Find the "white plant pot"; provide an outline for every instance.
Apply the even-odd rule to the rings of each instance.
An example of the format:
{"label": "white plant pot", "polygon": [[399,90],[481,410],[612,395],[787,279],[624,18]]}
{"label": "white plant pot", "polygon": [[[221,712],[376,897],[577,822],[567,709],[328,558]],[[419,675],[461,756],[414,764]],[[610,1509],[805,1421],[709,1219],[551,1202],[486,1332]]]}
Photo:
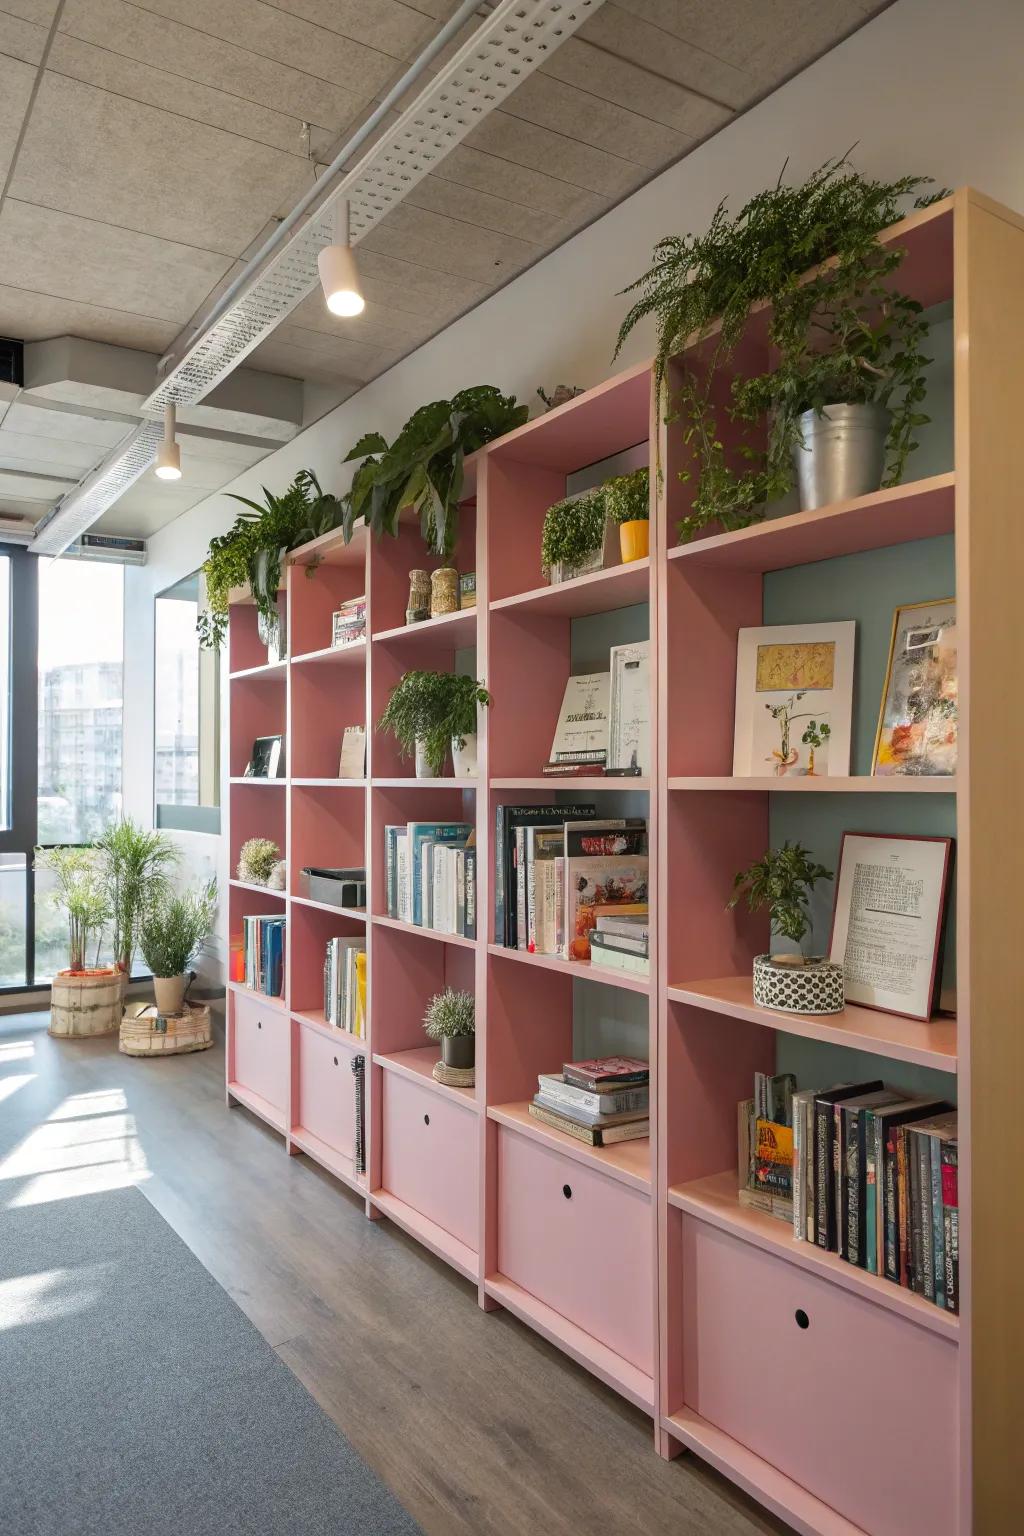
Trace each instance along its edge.
{"label": "white plant pot", "polygon": [[452,751],[453,771],[456,778],[472,778],[477,775],[478,755],[478,735],[474,732],[462,738],[462,746],[458,746],[459,738],[452,738]]}
{"label": "white plant pot", "polygon": [[415,777],[427,779],[435,777],[429,761],[425,745],[421,740],[417,740],[415,751]]}
{"label": "white plant pot", "polygon": [[753,995],[755,1003],[764,1008],[807,1015],[827,1015],[842,1012],[845,1005],[843,967],[821,958],[809,960],[803,965],[784,964],[766,954],[755,957],[753,967]]}
{"label": "white plant pot", "polygon": [[153,977],[156,1004],[158,1012],[163,1015],[179,1015],[183,1010],[187,979],[185,974],[173,977]]}

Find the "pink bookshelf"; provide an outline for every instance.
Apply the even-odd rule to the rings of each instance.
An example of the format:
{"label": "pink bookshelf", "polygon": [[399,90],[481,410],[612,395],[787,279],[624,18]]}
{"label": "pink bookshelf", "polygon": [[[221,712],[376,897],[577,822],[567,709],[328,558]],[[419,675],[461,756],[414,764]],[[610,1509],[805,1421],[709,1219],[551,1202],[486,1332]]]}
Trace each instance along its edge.
{"label": "pink bookshelf", "polygon": [[[651,400],[651,366],[639,364],[492,444],[470,461],[455,565],[477,575],[476,609],[405,627],[409,568],[433,566],[413,522],[401,521],[398,539],[328,535],[293,556],[286,583],[290,661],[267,668],[250,604],[231,609],[229,843],[233,864],[245,836],[274,835],[289,859],[287,894],[231,883],[228,901],[233,936],[246,913],[288,912],[286,996],[277,1001],[229,988],[228,1094],[283,1132],[288,1149],[319,1161],[359,1198],[476,1284],[481,1307],[504,1307],[649,1415],[661,1455],[692,1450],[807,1536],[979,1536],[1014,1463],[1010,1382],[1022,1378],[1017,1286],[1024,1239],[1006,1230],[1007,1177],[998,1127],[1013,1122],[1024,1069],[1014,927],[1016,862],[1006,854],[1022,834],[1020,725],[1005,709],[1004,663],[1017,641],[1010,583],[1020,563],[1014,451],[1024,310],[1024,224],[973,193],[960,192],[886,233],[909,250],[897,281],[928,305],[953,301],[955,458],[949,470],[843,504],[676,546],[676,525],[693,490],[680,480],[681,433]],[[961,762],[957,779],[747,779],[731,777],[737,630],[763,621],[769,580],[843,558],[895,561],[902,545],[954,534],[961,648]],[[735,1105],[750,1095],[754,1071],[774,1071],[780,1041],[869,1053],[879,1072],[929,1068],[960,1089],[961,1317],[794,1238],[788,1225],[738,1203]],[[776,814],[815,818],[830,811],[866,825],[876,816],[957,816],[959,1015],[922,1024],[852,1006],[830,1019],[771,1013],[752,1004],[749,966],[768,936],[762,921],[724,909],[733,873],[765,850]],[[650,979],[503,948],[494,941],[494,824],[500,804],[547,804],[563,793],[640,795],[649,817],[655,917]],[[647,602],[652,642],[652,764],[642,780],[550,780],[541,774],[572,656],[572,622]],[[652,1077],[651,1138],[594,1150],[530,1119],[538,1072],[557,1071],[573,1052],[576,981],[603,984],[609,1003],[645,1020]],[[542,584],[539,555],[542,518],[575,473],[658,438],[665,475],[652,478],[651,557],[555,587]],[[478,853],[478,940],[424,931],[386,916],[383,827],[415,817],[473,821]],[[410,667],[454,668],[467,651],[495,700],[481,722],[478,778],[417,780],[391,739],[371,731],[394,685]],[[475,992],[478,1078],[473,1090],[443,1088],[430,1075],[437,1053],[420,1028],[426,1001],[446,984]],[[329,936],[366,934],[369,985],[366,1039],[328,1028],[321,1013],[321,957]],[[367,866],[367,911],[337,910],[308,898],[299,873],[305,864]],[[277,791],[240,780],[254,735],[286,732],[289,776]],[[366,595],[368,643],[332,653],[329,617],[341,599]],[[336,779],[343,726],[370,725],[366,780]],[[367,1172],[356,1175],[350,1064],[365,1057]],[[745,345],[751,358],[764,354],[766,315],[754,315]]]}

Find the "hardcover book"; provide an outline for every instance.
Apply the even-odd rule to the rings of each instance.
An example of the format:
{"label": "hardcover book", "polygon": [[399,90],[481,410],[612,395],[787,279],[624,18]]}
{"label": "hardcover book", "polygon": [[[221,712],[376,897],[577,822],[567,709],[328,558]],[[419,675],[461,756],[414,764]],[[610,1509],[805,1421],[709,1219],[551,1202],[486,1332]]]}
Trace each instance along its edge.
{"label": "hardcover book", "polygon": [[570,676],[567,680],[549,759],[553,763],[586,763],[605,764],[608,750],[610,674],[606,672]]}
{"label": "hardcover book", "polygon": [[567,1063],[563,1067],[563,1075],[565,1082],[592,1092],[607,1092],[616,1091],[628,1085],[639,1084],[645,1085],[649,1082],[650,1072],[649,1063],[639,1058],[616,1056],[607,1056]]}
{"label": "hardcover book", "polygon": [[551,1128],[561,1131],[590,1146],[599,1147],[626,1141],[647,1138],[649,1134],[649,1120],[645,1118],[604,1128],[581,1125],[562,1115],[535,1102],[529,1104],[529,1115]]}

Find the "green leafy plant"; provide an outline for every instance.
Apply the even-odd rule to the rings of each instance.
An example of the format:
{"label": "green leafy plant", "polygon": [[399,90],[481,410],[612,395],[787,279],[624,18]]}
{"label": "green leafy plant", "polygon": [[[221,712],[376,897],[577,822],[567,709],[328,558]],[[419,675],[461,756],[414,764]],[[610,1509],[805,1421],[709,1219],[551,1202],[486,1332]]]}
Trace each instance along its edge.
{"label": "green leafy plant", "polygon": [[[275,496],[264,486],[264,504],[231,492],[231,497],[249,509],[241,513],[227,533],[212,539],[202,568],[206,586],[207,609],[199,615],[198,630],[201,644],[212,649],[220,648],[226,633],[230,591],[237,587],[249,587],[260,615],[268,621],[276,621],[282,559],[289,552],[342,524],[344,510],[341,501],[332,494],[323,492],[314,472],[301,469],[283,495]],[[315,567],[309,566],[306,575],[311,575]]]}
{"label": "green leafy plant", "polygon": [[808,911],[810,896],[818,880],[832,880],[834,874],[824,866],[812,860],[807,849],[800,844],[787,842],[779,849],[767,851],[762,858],[734,876],[732,895],[726,907],[731,910],[744,899],[752,913],[766,907],[770,913],[771,932],[801,945],[811,926]]}
{"label": "green leafy plant", "polygon": [[113,951],[116,965],[130,977],[141,924],[146,907],[166,890],[170,876],[179,859],[179,852],[167,835],[157,830],[148,831],[126,816],[111,825],[97,841],[113,924]]}
{"label": "green leafy plant", "polygon": [[144,959],[155,977],[164,978],[180,976],[190,970],[199,956],[213,929],[217,903],[216,882],[212,880],[198,890],[176,895],[166,888],[147,906],[140,924],[140,945]]}
{"label": "green leafy plant", "polygon": [[452,555],[458,538],[458,507],[463,490],[465,457],[526,421],[529,408],[491,386],[476,386],[417,409],[391,445],[381,433],[367,433],[352,447],[344,462],[360,460],[344,503],[343,530],[348,543],[356,524],[363,521],[379,538],[384,532],[397,537],[400,512],[409,506],[419,515],[422,536],[431,552],[446,559]]}
{"label": "green leafy plant", "polygon": [[545,515],[542,531],[541,554],[543,572],[548,578],[554,565],[562,564],[570,570],[580,567],[602,547],[606,516],[606,494],[604,486],[563,499],[551,506]]}
{"label": "green leafy plant", "polygon": [[378,729],[390,731],[397,741],[403,756],[413,756],[418,742],[422,744],[433,776],[441,775],[448,748],[454,742],[460,748],[465,744],[465,737],[477,731],[477,707],[490,705],[490,693],[473,677],[433,671],[413,671],[405,674],[393,690],[388,703],[378,723]]}
{"label": "green leafy plant", "polygon": [[54,874],[56,886],[49,899],[54,907],[66,913],[69,927],[69,972],[78,974],[86,969],[89,947],[95,939],[97,964],[103,929],[110,920],[111,912],[103,870],[96,850],[91,847],[35,848],[34,869]]}
{"label": "green leafy plant", "polygon": [[[899,480],[922,418],[925,323],[916,302],[891,290],[891,278],[905,256],[902,247],[878,245],[876,235],[900,217],[907,198],[920,208],[946,194],[916,195],[929,179],[910,176],[883,183],[860,175],[845,157],[824,163],[800,186],[776,185],[755,195],[732,217],[722,201],[704,235],[669,236],[656,244],[653,265],[626,292],[640,292],[620,329],[615,355],[636,325],[651,315],[657,322],[655,376],[659,391],[666,381],[669,361],[686,345],[702,344],[681,357],[672,411],[684,423],[684,440],[694,464],[680,478],[698,477],[693,503],[680,524],[680,539],[688,539],[713,522],[730,531],[762,518],[766,504],[785,494],[793,484],[792,450],[800,441],[799,414],[828,404],[872,401],[891,407],[886,484]],[[733,377],[737,349],[754,305],[770,304],[769,339],[780,355],[773,372],[751,379]],[[714,402],[722,395],[725,375],[728,415],[744,428],[757,424],[755,442],[742,435],[734,455],[728,455]]]}
{"label": "green leafy plant", "polygon": [[475,999],[472,993],[449,988],[431,997],[424,1016],[423,1027],[428,1037],[433,1040],[466,1036],[475,1034]]}
{"label": "green leafy plant", "polygon": [[640,468],[630,473],[610,479],[603,487],[607,514],[618,525],[634,521],[649,520],[649,472],[647,468]]}
{"label": "green leafy plant", "polygon": [[282,858],[278,845],[272,840],[258,837],[247,840],[240,849],[237,870],[238,879],[251,884],[266,885],[276,864]]}

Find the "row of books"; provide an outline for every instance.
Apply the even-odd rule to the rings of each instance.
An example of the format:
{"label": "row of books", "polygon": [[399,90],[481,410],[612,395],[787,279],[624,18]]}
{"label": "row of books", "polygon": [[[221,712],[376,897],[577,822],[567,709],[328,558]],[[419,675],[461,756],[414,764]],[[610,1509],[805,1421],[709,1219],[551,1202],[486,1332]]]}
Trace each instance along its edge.
{"label": "row of books", "polygon": [[242,917],[242,944],[244,963],[244,985],[251,990],[275,997],[283,996],[286,917],[282,915],[255,915]]}
{"label": "row of books", "polygon": [[958,1113],[945,1101],[886,1088],[881,1080],[798,1091],[791,1073],[774,1077],[756,1073],[754,1098],[741,1104],[741,1165],[749,1174],[740,1199],[792,1220],[794,1239],[813,1244],[866,1271],[886,1278],[955,1313],[959,1309]]}
{"label": "row of books", "polygon": [[539,1074],[537,1093],[529,1106],[529,1114],[544,1126],[561,1131],[590,1146],[605,1146],[649,1137],[649,1067],[647,1062],[636,1058],[610,1056],[566,1063],[560,1074]]}
{"label": "row of books", "polygon": [[324,1020],[333,1027],[345,1030],[358,1037],[365,1038],[366,967],[365,938],[338,937],[327,940],[324,965]]}
{"label": "row of books", "polygon": [[591,959],[591,939],[600,917],[632,916],[646,919],[648,912],[648,879],[647,824],[643,818],[597,820],[593,803],[574,806],[498,806],[496,813],[496,940],[506,947],[584,961]]}
{"label": "row of books", "polygon": [[385,826],[385,863],[386,909],[389,916],[413,925],[468,938],[477,937],[477,852],[473,826],[465,822],[411,822]]}

